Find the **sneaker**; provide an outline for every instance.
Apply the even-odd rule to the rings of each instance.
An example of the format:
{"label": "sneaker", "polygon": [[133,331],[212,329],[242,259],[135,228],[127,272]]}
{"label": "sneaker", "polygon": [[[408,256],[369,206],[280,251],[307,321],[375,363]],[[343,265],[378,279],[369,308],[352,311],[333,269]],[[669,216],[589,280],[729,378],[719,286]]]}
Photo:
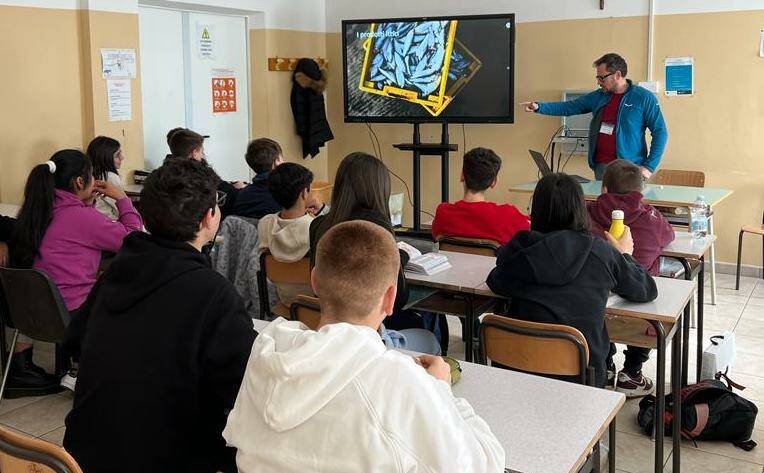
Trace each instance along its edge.
{"label": "sneaker", "polygon": [[654,384],[651,379],[643,375],[641,370],[637,376],[633,377],[621,370],[617,375],[616,391],[623,393],[629,398],[643,397],[652,393],[654,389]]}
{"label": "sneaker", "polygon": [[607,379],[605,388],[608,389],[614,389],[615,387],[616,374],[614,370],[608,369],[607,372]]}
{"label": "sneaker", "polygon": [[63,376],[60,381],[60,386],[70,390],[70,391],[74,392],[77,378],[77,368],[72,367],[74,368],[70,368],[66,375]]}

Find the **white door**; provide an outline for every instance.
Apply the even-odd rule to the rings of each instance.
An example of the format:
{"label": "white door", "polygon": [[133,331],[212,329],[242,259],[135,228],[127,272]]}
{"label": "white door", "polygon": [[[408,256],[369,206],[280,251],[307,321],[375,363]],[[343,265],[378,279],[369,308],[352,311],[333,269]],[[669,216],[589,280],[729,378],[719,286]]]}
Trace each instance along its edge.
{"label": "white door", "polygon": [[173,128],[186,126],[186,121],[183,49],[183,19],[180,11],[140,7],[139,12],[141,76],[145,164],[148,169],[154,169],[160,166],[169,151],[166,141],[166,133]]}
{"label": "white door", "polygon": [[244,158],[249,136],[249,102],[247,78],[248,65],[247,58],[247,30],[245,18],[239,17],[194,13],[189,13],[187,17],[187,32],[192,39],[192,45],[187,66],[190,80],[190,104],[187,100],[187,126],[202,135],[210,135],[204,142],[208,161],[222,178],[228,180],[247,180],[250,172]]}
{"label": "white door", "polygon": [[243,158],[249,138],[249,117],[247,27],[245,18],[141,7],[139,11],[140,18],[144,132],[144,140],[147,167],[152,169],[160,166],[167,152],[166,132],[175,127],[186,127],[209,137],[204,141],[207,160],[222,178],[228,180],[248,180],[250,171]]}

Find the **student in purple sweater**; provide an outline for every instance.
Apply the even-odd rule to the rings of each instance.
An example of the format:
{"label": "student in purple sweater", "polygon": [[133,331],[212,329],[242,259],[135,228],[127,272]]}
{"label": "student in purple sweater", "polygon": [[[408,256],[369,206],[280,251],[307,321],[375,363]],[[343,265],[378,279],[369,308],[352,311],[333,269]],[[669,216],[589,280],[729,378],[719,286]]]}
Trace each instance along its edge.
{"label": "student in purple sweater", "polygon": [[[106,181],[97,181],[93,178],[91,162],[82,151],[69,149],[56,152],[50,160],[33,168],[26,183],[23,203],[19,213],[11,246],[11,266],[18,268],[35,268],[44,271],[57,286],[72,319],[76,321],[78,308],[83,304],[96,280],[102,251],[117,252],[122,245],[123,238],[132,232],[142,230],[142,219],[124,192]],[[38,395],[55,389],[58,381],[32,362],[32,339],[19,339],[13,359],[6,392],[12,396]],[[111,220],[94,207],[95,197],[100,194],[114,199],[119,213],[118,220]],[[77,371],[72,370],[61,381],[62,386],[73,389]]]}

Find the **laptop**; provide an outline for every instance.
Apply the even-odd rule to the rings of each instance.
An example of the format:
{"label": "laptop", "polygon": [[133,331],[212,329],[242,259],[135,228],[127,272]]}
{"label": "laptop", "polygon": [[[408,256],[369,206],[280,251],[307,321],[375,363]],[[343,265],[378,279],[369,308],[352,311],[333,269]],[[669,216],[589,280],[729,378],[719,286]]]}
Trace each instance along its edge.
{"label": "laptop", "polygon": [[[537,151],[529,150],[529,154],[530,153],[536,165],[541,173],[542,177],[552,174],[553,172],[549,167],[543,155]],[[573,179],[580,183],[587,183],[591,180],[581,176],[575,175],[570,175]]]}

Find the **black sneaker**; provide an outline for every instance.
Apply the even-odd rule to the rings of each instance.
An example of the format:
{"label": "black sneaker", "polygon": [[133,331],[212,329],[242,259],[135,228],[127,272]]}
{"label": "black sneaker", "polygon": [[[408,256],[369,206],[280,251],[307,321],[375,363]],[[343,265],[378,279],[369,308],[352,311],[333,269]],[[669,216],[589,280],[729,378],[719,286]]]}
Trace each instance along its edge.
{"label": "black sneaker", "polygon": [[10,363],[10,369],[4,395],[4,397],[8,399],[32,396],[39,396],[56,393],[61,391],[57,377],[48,373],[40,367],[33,364],[31,358],[31,349],[13,354]]}
{"label": "black sneaker", "polygon": [[623,393],[629,398],[643,397],[652,393],[654,389],[654,384],[651,379],[643,375],[641,370],[637,376],[633,377],[624,371],[620,371],[617,376],[616,391]]}

